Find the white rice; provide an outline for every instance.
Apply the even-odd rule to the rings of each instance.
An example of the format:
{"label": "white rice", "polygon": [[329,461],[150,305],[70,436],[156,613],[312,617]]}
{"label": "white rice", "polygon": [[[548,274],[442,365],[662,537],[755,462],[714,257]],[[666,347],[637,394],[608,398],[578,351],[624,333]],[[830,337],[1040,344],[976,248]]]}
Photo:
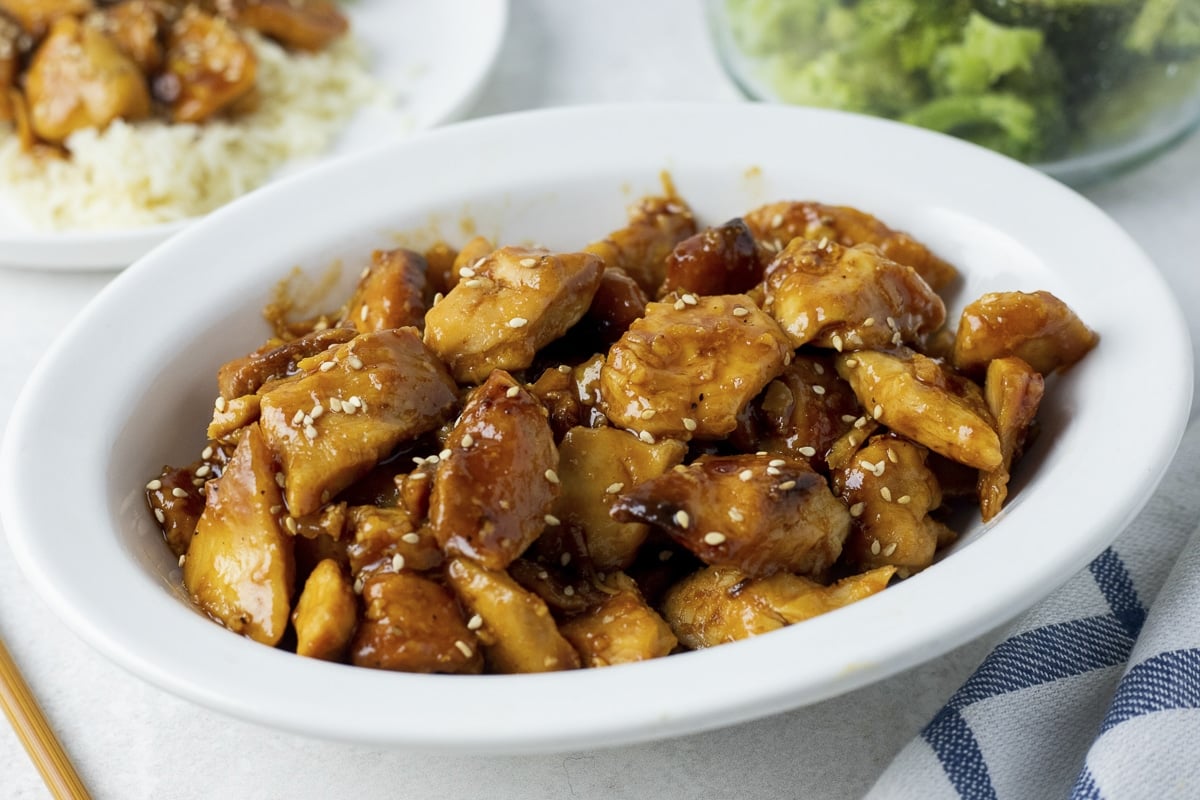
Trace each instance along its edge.
{"label": "white rice", "polygon": [[45,229],[107,229],[139,227],[201,215],[266,182],[285,162],[322,153],[360,106],[388,101],[387,90],[365,69],[365,59],[356,42],[347,35],[319,54],[290,53],[274,42],[247,32],[247,36],[258,56],[257,84],[261,99],[259,109],[236,120],[215,120],[199,125],[117,121],[102,131],[80,130],[68,138],[69,160],[35,159],[21,151],[15,134],[0,128],[0,183],[12,202],[34,226]]}

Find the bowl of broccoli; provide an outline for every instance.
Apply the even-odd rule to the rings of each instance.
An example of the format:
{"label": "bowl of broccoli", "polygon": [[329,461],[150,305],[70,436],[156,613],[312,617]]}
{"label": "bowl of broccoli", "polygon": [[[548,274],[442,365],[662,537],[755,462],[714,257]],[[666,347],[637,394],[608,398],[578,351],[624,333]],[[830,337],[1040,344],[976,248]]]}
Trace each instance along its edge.
{"label": "bowl of broccoli", "polygon": [[753,99],[839,109],[885,117],[955,135],[1029,163],[1068,183],[1082,184],[1138,163],[1185,137],[1200,120],[1200,0],[708,0],[712,34],[725,67],[744,93]]}

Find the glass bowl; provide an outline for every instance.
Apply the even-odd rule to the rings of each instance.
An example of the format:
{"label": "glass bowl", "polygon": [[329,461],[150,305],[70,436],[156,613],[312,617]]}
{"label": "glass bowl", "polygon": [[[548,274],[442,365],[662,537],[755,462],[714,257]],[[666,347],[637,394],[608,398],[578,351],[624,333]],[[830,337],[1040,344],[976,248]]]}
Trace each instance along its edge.
{"label": "glass bowl", "polygon": [[885,117],[956,135],[1029,163],[1065,182],[1080,185],[1136,165],[1184,138],[1200,120],[1200,0],[707,0],[710,27],[721,61],[740,88],[750,99],[834,108]]}

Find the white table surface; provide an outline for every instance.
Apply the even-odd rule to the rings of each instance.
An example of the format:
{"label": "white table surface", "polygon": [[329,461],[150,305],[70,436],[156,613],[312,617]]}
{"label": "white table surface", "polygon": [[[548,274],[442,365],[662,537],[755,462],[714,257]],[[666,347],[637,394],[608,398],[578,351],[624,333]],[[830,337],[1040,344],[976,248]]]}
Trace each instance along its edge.
{"label": "white table surface", "polygon": [[[668,741],[596,751],[529,757],[465,757],[359,747],[304,739],[228,718],[167,694],[118,669],[84,645],[51,614],[19,572],[4,539],[0,537],[0,630],[88,786],[97,798],[392,798],[397,797],[486,798],[642,797],[859,798],[902,745],[917,732],[984,655],[996,633],[990,632],[944,657],[863,690],[810,707],[741,726]],[[698,5],[687,0],[640,2],[636,0],[513,0],[511,28],[496,71],[472,116],[557,105],[634,100],[730,100],[736,98],[709,49]],[[1200,277],[1192,242],[1200,212],[1200,140],[1197,136],[1144,169],[1085,192],[1140,241],[1168,279],[1185,309],[1200,309]],[[54,336],[113,276],[106,273],[51,274],[0,269],[0,420],[7,421],[21,385]],[[0,798],[40,798],[48,795],[14,733],[0,724]],[[1190,317],[1193,342],[1200,342],[1200,313]]]}

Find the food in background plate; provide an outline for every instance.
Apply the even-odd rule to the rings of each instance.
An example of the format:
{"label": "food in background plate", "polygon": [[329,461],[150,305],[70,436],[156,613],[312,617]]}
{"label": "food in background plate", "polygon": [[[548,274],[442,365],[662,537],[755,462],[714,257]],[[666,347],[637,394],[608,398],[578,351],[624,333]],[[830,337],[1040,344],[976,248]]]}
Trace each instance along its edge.
{"label": "food in background plate", "polygon": [[267,180],[284,162],[321,152],[359,107],[384,98],[384,92],[364,68],[364,60],[337,5],[329,0],[209,0],[200,3],[164,0],[52,3],[0,0],[0,176],[7,191],[30,223],[47,228],[117,229],[167,222],[206,213]]}
{"label": "food in background plate", "polygon": [[1062,301],[1047,293],[989,293],[967,307],[955,333],[938,290],[954,285],[958,271],[913,238],[856,209],[805,202],[775,203],[703,230],[669,184],[665,195],[637,203],[626,226],[574,253],[553,252],[474,239],[461,249],[376,251],[346,304],[334,312],[298,322],[269,307],[275,335],[258,350],[221,366],[207,445],[197,461],[183,468],[167,467],[145,487],[149,506],[181,564],[186,590],[207,614],[236,633],[309,656],[383,669],[442,673],[532,672],[627,663],[733,641],[793,624],[873,594],[922,570],[956,537],[947,514],[953,506],[978,505],[986,522],[1001,511],[1012,470],[1034,428],[1047,374],[1072,366],[1098,339]]}

